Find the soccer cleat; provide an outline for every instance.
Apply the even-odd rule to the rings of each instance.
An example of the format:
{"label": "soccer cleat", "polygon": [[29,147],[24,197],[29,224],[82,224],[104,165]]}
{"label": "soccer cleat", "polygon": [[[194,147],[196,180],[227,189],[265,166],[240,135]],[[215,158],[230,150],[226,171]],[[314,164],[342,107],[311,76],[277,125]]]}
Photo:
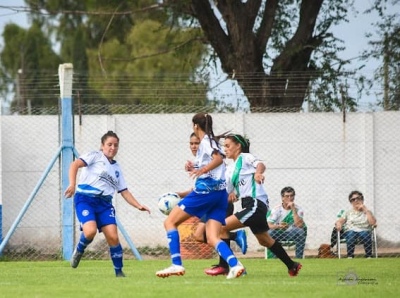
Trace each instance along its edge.
{"label": "soccer cleat", "polygon": [[236,232],[236,236],[235,241],[239,247],[240,247],[243,254],[246,254],[247,250],[247,236],[245,230],[240,230]]}
{"label": "soccer cleat", "polygon": [[119,271],[117,272],[116,273],[116,277],[126,277],[123,271]]}
{"label": "soccer cleat", "polygon": [[227,275],[229,273],[229,269],[221,266],[219,265],[215,265],[210,268],[204,270],[205,274],[213,276],[222,275]]}
{"label": "soccer cleat", "polygon": [[77,268],[81,259],[83,255],[83,252],[80,252],[76,249],[75,249],[70,261],[71,267],[73,268]]}
{"label": "soccer cleat", "polygon": [[288,270],[289,275],[292,277],[293,277],[297,276],[299,272],[302,267],[303,266],[299,263],[297,263],[295,262],[293,266],[290,270]]}
{"label": "soccer cleat", "polygon": [[236,266],[231,267],[228,274],[226,278],[229,279],[237,278],[247,273],[244,266],[239,262],[238,262]]}
{"label": "soccer cleat", "polygon": [[185,274],[185,269],[183,266],[177,265],[172,264],[171,266],[162,270],[156,272],[156,276],[161,277],[163,278],[168,277],[173,275],[182,276]]}

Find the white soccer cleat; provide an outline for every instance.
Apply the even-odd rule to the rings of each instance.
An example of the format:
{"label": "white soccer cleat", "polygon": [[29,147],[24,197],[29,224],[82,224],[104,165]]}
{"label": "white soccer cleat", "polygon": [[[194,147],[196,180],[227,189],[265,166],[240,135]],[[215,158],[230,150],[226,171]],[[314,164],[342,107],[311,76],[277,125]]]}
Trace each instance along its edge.
{"label": "white soccer cleat", "polygon": [[231,267],[228,274],[226,278],[228,279],[232,279],[237,278],[245,274],[246,271],[244,266],[239,262],[238,263],[236,266]]}
{"label": "white soccer cleat", "polygon": [[177,265],[172,264],[171,266],[162,270],[156,272],[156,276],[164,278],[167,277],[174,275],[179,276],[183,276],[185,273],[185,269],[183,266]]}

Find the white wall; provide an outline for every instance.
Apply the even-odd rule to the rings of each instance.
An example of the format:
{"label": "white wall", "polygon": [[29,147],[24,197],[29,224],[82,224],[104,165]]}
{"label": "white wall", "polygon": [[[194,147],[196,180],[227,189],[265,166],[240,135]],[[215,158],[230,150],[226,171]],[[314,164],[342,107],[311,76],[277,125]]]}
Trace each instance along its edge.
{"label": "white wall", "polygon": [[[400,242],[400,220],[398,216],[400,209],[394,201],[400,190],[400,112],[395,112],[347,114],[347,123],[343,123],[341,114],[318,113],[302,114],[297,113],[245,114],[213,114],[215,135],[229,130],[244,134],[250,139],[252,152],[264,160],[267,166],[265,187],[270,197],[271,207],[280,203],[280,189],[289,185],[296,189],[296,202],[305,209],[305,218],[308,228],[307,248],[314,248],[329,241],[330,234],[338,210],[350,207],[347,198],[350,191],[357,189],[364,193],[365,202],[378,218],[378,236],[385,241]],[[108,130],[115,130],[121,139],[120,151],[117,157],[131,190],[138,200],[149,206],[153,211],[150,216],[127,205],[119,195],[114,203],[121,221],[137,246],[167,245],[162,223],[165,217],[156,208],[157,197],[164,192],[184,190],[190,187],[191,182],[182,168],[186,160],[191,158],[188,146],[192,114],[140,114],[142,115],[83,116],[82,125],[75,119],[75,144],[79,153],[99,148],[101,136]],[[58,116],[3,116],[1,120],[2,130],[2,157],[1,161],[2,177],[1,191],[3,202],[3,236],[7,232],[59,146],[58,125]],[[31,207],[18,231],[11,239],[16,243],[27,241],[40,244],[42,237],[59,244],[61,190],[59,184],[58,165],[56,165]],[[260,249],[254,237],[250,236],[250,251]],[[33,237],[30,230],[32,226],[39,232]]]}

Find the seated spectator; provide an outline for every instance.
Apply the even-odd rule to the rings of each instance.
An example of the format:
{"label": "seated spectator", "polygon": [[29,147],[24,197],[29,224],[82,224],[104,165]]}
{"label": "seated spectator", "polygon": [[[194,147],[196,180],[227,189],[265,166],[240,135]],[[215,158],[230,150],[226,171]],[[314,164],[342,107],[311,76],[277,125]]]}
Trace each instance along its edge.
{"label": "seated spectator", "polygon": [[295,242],[295,258],[303,258],[306,239],[306,226],[303,219],[304,213],[301,207],[294,203],[295,195],[295,190],[291,187],[284,187],[281,192],[282,203],[271,210],[271,213],[267,216],[267,220],[270,230],[268,231],[273,239],[280,241],[291,241]]}
{"label": "seated spectator", "polygon": [[346,224],[346,229],[344,232],[344,236],[346,240],[347,250],[347,258],[353,258],[355,246],[358,241],[364,245],[366,256],[368,258],[372,257],[372,247],[371,230],[376,224],[376,220],[373,214],[364,204],[364,198],[362,193],[358,191],[352,191],[349,196],[349,202],[351,203],[352,209],[344,212],[340,218],[336,222],[336,228],[339,232],[343,229],[343,225]]}

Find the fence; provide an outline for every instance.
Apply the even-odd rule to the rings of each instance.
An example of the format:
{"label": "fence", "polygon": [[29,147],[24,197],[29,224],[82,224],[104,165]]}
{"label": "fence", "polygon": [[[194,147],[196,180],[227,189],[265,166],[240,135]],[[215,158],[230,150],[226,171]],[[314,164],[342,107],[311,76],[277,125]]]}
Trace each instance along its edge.
{"label": "fence", "polygon": [[[356,189],[364,193],[365,203],[374,213],[378,219],[377,235],[379,256],[400,256],[400,222],[395,197],[400,191],[400,135],[396,132],[400,126],[400,112],[378,112],[373,113],[348,113],[344,123],[341,113],[257,113],[213,114],[215,132],[220,133],[229,130],[246,135],[251,140],[251,151],[265,161],[267,167],[265,187],[270,198],[270,207],[280,204],[280,189],[288,185],[295,187],[296,201],[305,211],[304,218],[308,228],[305,253],[307,257],[316,256],[320,243],[328,243],[338,210],[351,208],[347,198],[350,191]],[[144,259],[154,257],[167,256],[167,242],[163,225],[164,215],[157,210],[157,197],[164,192],[185,190],[191,186],[191,181],[183,169],[184,162],[191,157],[188,143],[193,113],[153,114],[124,114],[75,116],[75,147],[79,153],[99,148],[101,136],[108,130],[116,130],[121,140],[117,161],[121,163],[129,188],[139,201],[153,209],[151,215],[132,208],[118,195],[114,200],[118,218]],[[10,115],[1,117],[1,184],[3,237],[9,230],[60,144],[59,126],[61,121],[57,115],[29,116]],[[62,217],[61,201],[63,190],[60,183],[60,165],[56,162],[3,252],[3,259],[60,259],[62,255],[61,221]],[[92,244],[86,257],[97,258],[107,257],[107,249],[103,235],[98,235]],[[263,257],[265,252],[247,228],[249,246],[247,256]],[[124,237],[120,235],[127,257],[134,257]],[[79,225],[75,220],[75,239],[79,233]],[[201,257],[199,247],[194,247],[193,252]],[[357,248],[356,255],[363,255],[363,249]],[[231,244],[234,251],[240,251],[236,244]]]}

